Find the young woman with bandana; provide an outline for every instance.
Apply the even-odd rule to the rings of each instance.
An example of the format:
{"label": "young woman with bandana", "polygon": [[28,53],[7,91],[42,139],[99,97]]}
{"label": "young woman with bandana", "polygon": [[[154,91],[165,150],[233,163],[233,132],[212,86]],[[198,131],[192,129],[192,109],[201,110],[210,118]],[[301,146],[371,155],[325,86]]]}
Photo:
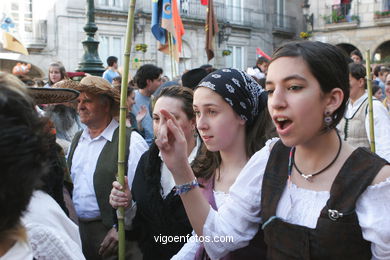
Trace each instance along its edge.
{"label": "young woman with bandana", "polygon": [[197,185],[187,185],[194,179],[194,174],[178,159],[180,149],[185,145],[172,117],[167,114],[167,127],[160,133],[159,146],[165,161],[173,174],[178,187],[194,187],[181,195],[192,225],[198,235],[217,236],[234,235],[234,242],[205,243],[207,254],[213,259],[221,258],[234,248],[241,247],[254,236],[250,228],[261,222],[267,249],[267,258],[272,259],[390,259],[390,227],[388,217],[390,213],[390,168],[387,162],[363,148],[353,148],[339,138],[335,127],[344,114],[346,101],[349,97],[348,66],[344,56],[335,46],[319,42],[305,42],[289,43],[276,50],[268,70],[266,85],[268,93],[268,107],[281,141],[272,142],[251,157],[230,190],[230,199],[215,213],[205,202]]}
{"label": "young woman with bandana", "polygon": [[[173,148],[185,148],[185,144],[181,131],[178,131],[177,123],[167,111],[161,111],[165,128],[160,127],[157,142],[164,158],[170,161],[166,163],[175,173],[174,177],[177,184],[192,182],[192,184],[176,187],[176,194],[180,194],[190,221],[198,236],[202,235],[202,230],[198,228],[202,224],[197,221],[203,219],[208,211],[217,216],[226,204],[234,204],[238,208],[247,208],[251,199],[251,188],[240,187],[240,193],[246,199],[239,201],[231,201],[232,194],[241,170],[253,154],[264,146],[267,139],[266,132],[272,127],[266,107],[267,95],[263,88],[249,75],[236,69],[222,69],[210,74],[201,81],[195,91],[193,105],[196,118],[197,129],[205,145],[202,155],[197,158],[193,165],[193,170],[182,160],[185,158],[176,153],[176,158],[166,156],[170,151],[170,138],[168,144],[163,140],[172,136],[183,146]],[[231,253],[223,259],[260,259],[265,257],[265,248],[260,246],[263,242],[262,233],[255,235],[258,231],[258,225],[255,221],[253,225],[241,225],[241,220],[234,217],[226,222],[234,221],[234,227],[229,223],[222,224],[233,238],[242,241],[227,248]],[[197,242],[193,236],[189,241],[173,259],[202,259],[207,258],[207,243]],[[190,177],[186,179],[180,180],[177,172],[186,171]],[[198,185],[197,180],[202,184],[203,188],[187,192],[187,189],[192,188]],[[167,121],[170,129],[174,127],[176,132],[167,136]],[[256,243],[248,244],[254,235]],[[258,183],[253,183],[249,186],[258,186]],[[245,235],[241,231],[245,229]]]}

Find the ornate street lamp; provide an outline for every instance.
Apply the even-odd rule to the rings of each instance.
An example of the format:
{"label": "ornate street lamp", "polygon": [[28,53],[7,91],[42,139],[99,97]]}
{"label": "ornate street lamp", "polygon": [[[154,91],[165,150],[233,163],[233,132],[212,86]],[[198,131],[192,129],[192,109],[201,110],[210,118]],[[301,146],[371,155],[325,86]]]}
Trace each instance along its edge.
{"label": "ornate street lamp", "polygon": [[99,41],[94,40],[94,36],[98,28],[95,23],[95,17],[94,13],[95,11],[94,4],[94,0],[87,0],[87,10],[86,8],[87,22],[83,29],[87,35],[87,39],[82,42],[84,50],[84,55],[79,63],[79,67],[75,71],[80,71],[88,73],[97,76],[101,76],[104,71],[103,63],[99,57],[98,51],[98,47]]}
{"label": "ornate street lamp", "polygon": [[311,30],[312,33],[314,29],[314,16],[312,12],[310,15],[310,5],[308,0],[306,0],[302,6],[303,13],[306,24],[306,26],[310,24]]}
{"label": "ornate street lamp", "polygon": [[220,31],[219,30],[219,35],[218,39],[219,47],[224,41],[228,41],[228,40],[232,32],[232,27],[229,22],[227,22],[223,24]]}

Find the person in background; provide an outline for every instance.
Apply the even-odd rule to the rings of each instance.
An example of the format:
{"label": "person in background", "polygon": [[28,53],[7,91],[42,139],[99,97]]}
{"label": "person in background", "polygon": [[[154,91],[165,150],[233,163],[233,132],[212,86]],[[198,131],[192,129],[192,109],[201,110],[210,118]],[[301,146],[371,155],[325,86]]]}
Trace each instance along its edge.
{"label": "person in background", "polygon": [[390,74],[388,75],[387,75],[385,83],[385,98],[383,99],[383,103],[389,113],[390,116]]}
{"label": "person in background", "polygon": [[193,90],[197,87],[198,83],[205,77],[209,74],[208,73],[205,69],[200,68],[196,68],[188,71],[183,74],[181,78],[182,84],[182,86],[187,87]]}
{"label": "person in background", "polygon": [[56,83],[60,81],[65,79],[69,79],[66,72],[64,65],[60,62],[54,62],[49,65],[48,77],[48,81],[44,87],[46,88],[51,87]]}
{"label": "person in background", "polygon": [[112,81],[112,86],[117,89],[120,90],[121,86],[122,78],[121,76],[117,76],[113,78]]}
{"label": "person in background", "polygon": [[247,69],[247,73],[251,76],[257,81],[261,79],[266,77],[266,75],[269,63],[269,60],[263,56],[262,56],[257,59],[256,64],[254,67],[251,67]]}
{"label": "person in background", "polygon": [[372,96],[378,100],[382,101],[381,100],[382,96],[382,92],[381,88],[377,85],[374,84],[372,87]]}
{"label": "person in background", "polygon": [[163,70],[155,65],[149,64],[145,64],[140,67],[137,71],[135,76],[133,80],[134,84],[139,88],[135,90],[135,103],[133,106],[132,111],[133,115],[137,116],[137,115],[144,105],[148,111],[142,121],[142,125],[145,131],[145,139],[149,146],[153,143],[153,138],[154,136],[153,131],[153,127],[151,113],[151,97],[157,89],[161,86],[162,82],[161,77]]}
{"label": "person in background", "polygon": [[108,81],[111,85],[112,83],[113,78],[120,76],[120,75],[118,71],[118,58],[114,56],[109,56],[107,59],[107,64],[108,66],[104,72],[102,77]]}
{"label": "person in background", "polygon": [[353,61],[354,63],[358,64],[362,64],[363,60],[362,54],[361,54],[359,50],[356,49],[354,50],[350,53],[350,57]]}
{"label": "person in background", "polygon": [[[363,147],[370,148],[370,142],[371,138],[370,131],[368,107],[368,94],[366,90],[366,69],[362,64],[350,63],[349,66],[349,77],[350,93],[346,108],[346,111],[344,116],[337,127],[339,129],[341,138],[353,147]],[[373,99],[374,134],[376,146],[376,153],[383,158],[390,161],[390,117],[386,110],[379,100]]]}

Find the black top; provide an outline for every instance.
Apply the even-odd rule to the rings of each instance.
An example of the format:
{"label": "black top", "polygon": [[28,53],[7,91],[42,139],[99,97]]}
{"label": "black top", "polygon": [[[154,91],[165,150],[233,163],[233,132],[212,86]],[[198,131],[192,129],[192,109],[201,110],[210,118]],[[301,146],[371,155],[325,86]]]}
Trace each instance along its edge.
{"label": "black top", "polygon": [[312,229],[304,226],[296,225],[285,222],[276,216],[277,206],[285,188],[288,177],[287,168],[290,148],[286,147],[279,140],[273,148],[265,172],[262,187],[262,198],[261,202],[263,226],[265,241],[268,247],[268,259],[338,259],[371,259],[371,242],[364,240],[355,209],[356,201],[371,183],[381,168],[388,164],[385,160],[363,148],[357,148],[349,157],[344,164],[333,182],[330,192],[330,196],[318,219],[316,228]]}
{"label": "black top", "polygon": [[[164,200],[161,195],[161,186],[160,181],[161,177],[161,173],[160,169],[162,161],[158,155],[159,151],[156,145],[153,143],[148,151],[143,154],[138,164],[132,186],[132,195],[133,199],[137,204],[137,210],[135,218],[133,222],[133,229],[128,235],[137,240],[145,260],[152,259],[169,259],[179,251],[186,242],[185,237],[190,237],[192,229],[188,219],[183,205],[180,196],[174,196],[172,190]],[[166,241],[167,236],[181,236],[183,237],[177,238],[179,242]],[[155,242],[159,237],[162,241]]]}

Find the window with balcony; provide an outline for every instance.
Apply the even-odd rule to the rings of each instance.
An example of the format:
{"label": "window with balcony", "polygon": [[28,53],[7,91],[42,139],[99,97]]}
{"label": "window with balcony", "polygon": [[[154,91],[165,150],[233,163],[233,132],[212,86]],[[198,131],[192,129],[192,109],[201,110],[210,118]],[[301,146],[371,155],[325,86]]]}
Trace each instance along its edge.
{"label": "window with balcony", "polygon": [[31,37],[33,32],[32,5],[32,0],[9,0],[11,1],[4,3],[7,5],[5,9],[15,24],[15,27],[17,34],[25,38]]}
{"label": "window with balcony", "polygon": [[121,8],[122,6],[122,0],[99,0],[98,4],[100,4],[98,5],[102,7],[117,8]]}
{"label": "window with balcony", "polygon": [[232,22],[230,23],[235,23],[239,24],[243,23],[244,17],[244,10],[243,6],[244,6],[243,0],[226,0],[226,20]]}
{"label": "window with balcony", "polygon": [[109,56],[115,56],[118,58],[118,62],[119,66],[122,66],[122,58],[124,50],[124,44],[123,42],[124,40],[122,36],[121,36],[100,35],[100,41],[98,49],[99,53],[99,56],[105,66],[107,66],[106,61]]}
{"label": "window with balcony", "polygon": [[227,56],[226,57],[226,66],[229,67],[238,69],[242,70],[246,69],[244,67],[244,47],[240,46],[228,46],[227,49],[231,51],[231,54]]}
{"label": "window with balcony", "polygon": [[284,20],[285,10],[285,0],[277,0],[276,3],[276,25],[281,28],[283,28],[285,24],[285,18]]}

